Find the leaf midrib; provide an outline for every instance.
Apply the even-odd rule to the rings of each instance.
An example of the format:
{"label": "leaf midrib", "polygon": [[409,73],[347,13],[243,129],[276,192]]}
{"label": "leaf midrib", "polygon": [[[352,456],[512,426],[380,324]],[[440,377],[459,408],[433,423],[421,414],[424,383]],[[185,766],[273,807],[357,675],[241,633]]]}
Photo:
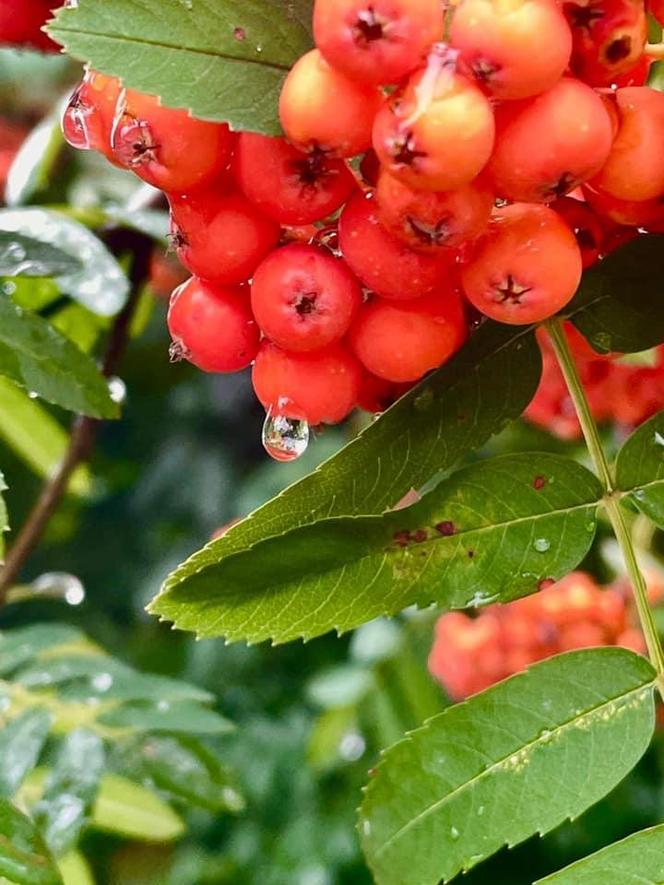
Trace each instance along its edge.
{"label": "leaf midrib", "polygon": [[155,47],[164,50],[182,52],[240,64],[244,64],[286,72],[290,69],[289,65],[268,61],[263,58],[257,59],[239,57],[220,52],[175,44],[170,44],[163,41],[143,38],[125,37],[91,30],[58,26],[49,28],[49,33],[56,38],[58,33],[75,35],[102,39],[121,44]]}
{"label": "leaf midrib", "polygon": [[655,686],[655,680],[653,679],[624,694],[611,698],[588,709],[580,716],[575,716],[559,725],[549,729],[546,735],[538,734],[535,739],[524,744],[484,769],[477,775],[461,784],[449,793],[430,805],[405,824],[384,842],[382,846],[376,850],[376,857],[380,856],[399,839],[422,821],[465,790],[475,785],[489,775],[494,773],[512,757],[530,749],[540,744],[550,743],[567,728],[575,726],[586,718],[605,708],[618,703],[626,702],[633,696],[647,691]]}

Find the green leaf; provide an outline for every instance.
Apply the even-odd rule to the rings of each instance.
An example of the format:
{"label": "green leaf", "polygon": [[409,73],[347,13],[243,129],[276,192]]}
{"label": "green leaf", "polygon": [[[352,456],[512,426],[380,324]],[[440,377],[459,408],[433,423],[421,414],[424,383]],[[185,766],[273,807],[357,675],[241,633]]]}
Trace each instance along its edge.
{"label": "green leaf", "polygon": [[15,629],[9,632],[0,633],[0,676],[6,677],[44,651],[68,644],[82,642],[86,638],[80,631],[68,624],[37,624],[23,628]]}
{"label": "green leaf", "polygon": [[5,546],[4,539],[4,535],[9,529],[9,522],[7,509],[2,492],[7,490],[3,474],[0,472],[0,564],[4,563],[4,552]]}
{"label": "green leaf", "polygon": [[192,701],[209,702],[215,698],[209,692],[179,680],[139,672],[103,654],[89,655],[79,653],[57,657],[51,655],[44,659],[39,659],[15,674],[14,680],[32,691],[57,686],[60,694],[68,699],[84,700],[92,697],[106,700],[137,701],[153,701],[156,697],[165,702]]}
{"label": "green leaf", "polygon": [[28,391],[37,394],[47,401],[78,413],[100,418],[116,418],[120,412],[117,404],[111,399],[106,379],[102,376],[93,360],[53,328],[53,326],[39,316],[25,312],[8,298],[0,295],[0,375],[4,375]]}
{"label": "green leaf", "polygon": [[0,732],[0,794],[8,798],[14,796],[24,779],[36,765],[49,733],[51,722],[51,715],[45,709],[31,708],[11,721]]}
{"label": "green leaf", "polygon": [[79,851],[71,851],[58,860],[57,866],[62,877],[64,885],[95,885],[95,881],[91,870],[84,856]]}
{"label": "green leaf", "polygon": [[100,723],[111,727],[139,731],[171,731],[198,734],[223,734],[234,730],[233,724],[227,719],[214,711],[193,703],[186,702],[170,703],[165,700],[154,704],[127,704],[104,713],[97,719]]}
{"label": "green leaf", "polygon": [[168,591],[180,585],[184,596],[210,586],[207,572],[223,558],[266,538],[326,517],[356,514],[380,514],[397,503],[409,490],[420,488],[439,472],[446,471],[521,414],[535,394],[541,370],[541,356],[532,331],[487,323],[478,330],[458,356],[418,385],[334,457],[261,508],[222,537],[193,556],[171,575],[165,586],[166,595],[156,599],[149,609],[170,619],[173,612]]}
{"label": "green leaf", "polygon": [[472,867],[505,845],[512,846],[537,833],[544,834],[567,819],[576,817],[610,791],[630,771],[645,752],[654,731],[653,669],[645,659],[623,649],[606,647],[569,653],[543,662],[438,715],[386,752],[366,790],[359,818],[362,844],[378,885],[437,885]]}
{"label": "green leaf", "polygon": [[641,352],[664,342],[664,313],[661,309],[661,282],[663,269],[662,257],[664,246],[664,235],[641,236],[617,250],[584,274],[581,287],[568,312],[574,324],[598,352]]}
{"label": "green leaf", "polygon": [[23,205],[31,201],[40,202],[36,197],[38,192],[46,189],[51,179],[57,174],[56,167],[61,161],[61,150],[65,143],[58,115],[54,113],[39,123],[23,142],[14,158],[8,174],[5,190],[5,202],[9,206]]}
{"label": "green leaf", "polygon": [[23,234],[68,254],[76,260],[79,270],[59,274],[54,278],[61,292],[68,295],[100,316],[114,316],[125,304],[129,291],[129,283],[119,263],[107,249],[98,237],[84,226],[58,212],[35,207],[0,210],[0,229],[11,234]]}
{"label": "green leaf", "polygon": [[127,86],[161,97],[165,105],[189,109],[195,116],[211,120],[228,120],[234,129],[279,133],[277,110],[279,93],[287,71],[298,58],[312,46],[309,28],[312,0],[216,0],[213,4],[202,0],[142,0],[139,6],[133,0],[81,0],[76,8],[60,10],[48,31],[75,57],[106,73],[120,77]]}
{"label": "green leaf", "polygon": [[627,441],[619,453],[616,466],[616,481],[618,489],[628,494],[628,500],[660,527],[664,529],[664,410],[644,423]]}
{"label": "green leaf", "polygon": [[535,885],[619,885],[664,885],[664,824],[634,834],[587,857],[546,878],[538,880]]}
{"label": "green leaf", "polygon": [[199,806],[213,812],[225,811],[236,812],[243,810],[246,805],[238,789],[231,771],[223,765],[215,755],[196,739],[187,736],[165,735],[151,735],[139,749],[143,771],[158,788],[191,805]]}
{"label": "green leaf", "polygon": [[[50,477],[63,458],[68,445],[69,436],[59,423],[46,409],[8,379],[0,376],[0,438],[39,476],[43,478]],[[75,473],[69,485],[70,492],[79,496],[87,496],[91,490],[90,473],[86,466],[82,466]]]}
{"label": "green leaf", "polygon": [[179,838],[183,833],[185,828],[181,819],[169,805],[151,791],[144,787],[116,774],[105,774],[101,781],[98,795],[94,806],[91,825],[95,828],[131,839],[155,842],[166,842]]}
{"label": "green leaf", "polygon": [[104,750],[101,738],[93,732],[83,727],[69,733],[63,741],[53,768],[47,779],[43,796],[33,809],[33,815],[48,845],[55,854],[61,855],[75,845],[83,828],[89,821],[91,810],[95,800],[104,764]]}
{"label": "green leaf", "polygon": [[11,882],[20,885],[62,885],[62,880],[38,832],[32,822],[22,814],[7,800],[0,799],[0,876],[4,876]]}
{"label": "green leaf", "polygon": [[224,635],[228,640],[245,639],[255,643],[269,638],[276,642],[313,637],[334,629],[341,633],[382,614],[394,614],[411,605],[426,606],[434,602],[448,610],[513,599],[536,591],[541,581],[566,575],[583,559],[593,542],[596,524],[596,509],[603,492],[596,477],[576,463],[547,453],[502,457],[476,463],[452,475],[416,505],[378,517],[354,517],[325,520],[264,541],[207,569],[196,582],[184,583],[158,598],[158,611],[182,627],[206,636]]}
{"label": "green leaf", "polygon": [[74,256],[60,249],[26,235],[0,230],[0,276],[15,276],[48,277],[79,272],[82,268],[81,262]]}

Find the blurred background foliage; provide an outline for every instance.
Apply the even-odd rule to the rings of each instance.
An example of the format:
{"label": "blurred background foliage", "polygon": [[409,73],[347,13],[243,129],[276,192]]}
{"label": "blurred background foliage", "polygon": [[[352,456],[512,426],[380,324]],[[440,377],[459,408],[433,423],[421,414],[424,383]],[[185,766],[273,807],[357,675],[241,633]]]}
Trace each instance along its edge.
{"label": "blurred background foliage", "polygon": [[[381,750],[445,706],[446,699],[425,668],[436,613],[407,613],[393,622],[377,621],[348,636],[272,648],[197,641],[149,618],[143,610],[167,573],[223,525],[249,512],[337,450],[358,429],[355,423],[320,434],[300,461],[285,466],[270,461],[259,443],[263,415],[246,376],[206,376],[186,364],[169,365],[164,293],[147,297],[121,373],[127,394],[122,421],[103,425],[89,472],[79,478],[52,522],[24,577],[26,586],[42,578],[55,594],[25,592],[0,612],[2,630],[43,622],[74,624],[111,654],[141,671],[183,679],[215,694],[217,710],[237,724],[236,732],[215,738],[215,748],[236,774],[246,805],[233,814],[183,805],[187,834],[165,846],[89,831],[80,846],[101,885],[360,885],[370,882],[355,836],[355,813],[361,786]],[[5,177],[18,145],[36,126],[42,166],[25,157],[10,172],[9,196],[22,202],[59,206],[84,221],[127,204],[136,190],[134,180],[94,156],[65,150],[54,126],[56,109],[81,71],[65,58],[0,50],[0,177]],[[506,850],[465,877],[463,882],[522,885],[632,831],[660,821],[664,810],[664,745],[660,738],[644,760],[616,791],[579,820],[510,852]],[[9,489],[6,496],[12,527],[20,526],[37,494],[49,460],[26,457],[25,444],[13,442],[8,421],[0,432],[0,461]],[[577,449],[521,422],[491,443],[492,452],[522,449],[573,450]],[[66,308],[46,282],[24,283],[26,304],[50,317]],[[602,582],[611,576],[598,544],[585,566]],[[79,315],[68,327],[81,344],[91,344],[97,333]],[[49,407],[50,419],[66,431],[69,417]],[[90,881],[72,870],[67,883]],[[150,221],[160,231],[164,220],[157,212]],[[52,423],[47,436],[52,445],[59,432]],[[159,275],[152,288],[164,287]]]}

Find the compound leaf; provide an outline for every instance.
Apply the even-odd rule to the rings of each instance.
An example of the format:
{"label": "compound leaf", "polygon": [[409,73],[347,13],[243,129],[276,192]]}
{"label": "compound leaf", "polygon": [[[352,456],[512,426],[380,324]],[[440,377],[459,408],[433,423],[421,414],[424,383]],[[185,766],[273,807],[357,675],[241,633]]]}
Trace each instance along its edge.
{"label": "compound leaf", "polygon": [[619,454],[616,466],[616,480],[618,488],[628,494],[628,499],[641,511],[654,521],[660,528],[664,528],[664,412],[660,412],[636,430],[624,445]]}

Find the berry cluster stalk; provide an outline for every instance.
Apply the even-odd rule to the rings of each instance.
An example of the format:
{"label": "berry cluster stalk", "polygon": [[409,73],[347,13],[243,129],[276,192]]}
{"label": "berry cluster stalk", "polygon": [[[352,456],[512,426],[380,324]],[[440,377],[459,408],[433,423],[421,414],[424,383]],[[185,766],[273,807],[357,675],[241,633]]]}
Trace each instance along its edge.
{"label": "berry cluster stalk", "polygon": [[638,614],[648,650],[650,660],[658,675],[658,688],[664,699],[664,654],[648,600],[647,584],[639,565],[632,538],[627,526],[620,502],[620,493],[615,489],[613,477],[583,386],[560,319],[554,318],[544,324],[551,339],[556,356],[570,393],[591,458],[604,489],[603,503],[621,550],[636,602]]}

